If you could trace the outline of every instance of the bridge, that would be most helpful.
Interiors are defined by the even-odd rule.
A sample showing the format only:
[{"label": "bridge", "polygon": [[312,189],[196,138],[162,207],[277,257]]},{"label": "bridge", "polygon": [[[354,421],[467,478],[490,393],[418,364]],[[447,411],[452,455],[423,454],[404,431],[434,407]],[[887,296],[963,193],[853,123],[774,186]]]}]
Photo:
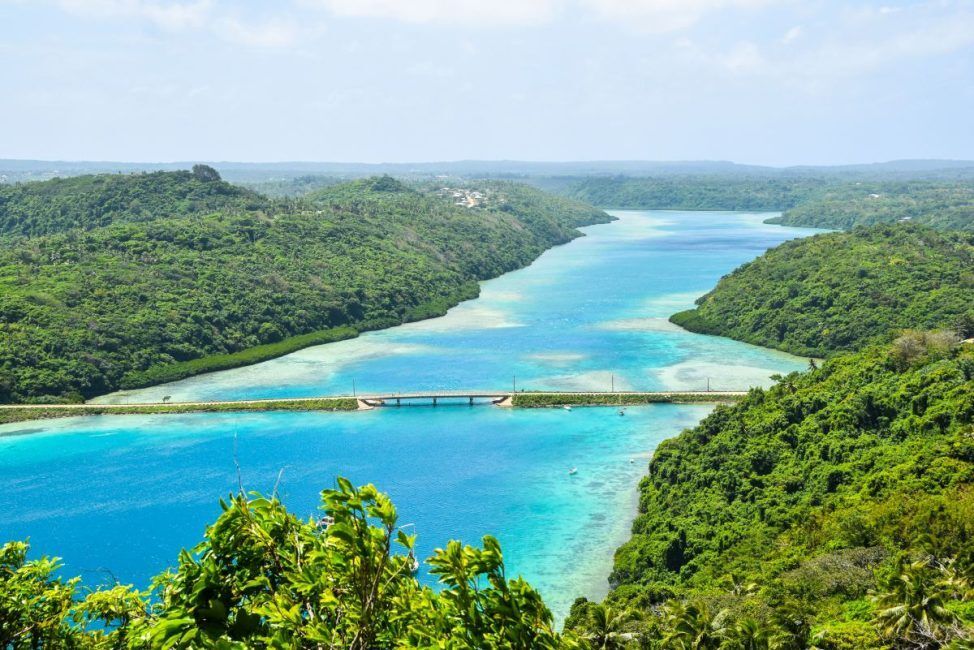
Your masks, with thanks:
[{"label": "bridge", "polygon": [[713,403],[734,401],[746,395],[746,391],[606,391],[602,392],[568,391],[429,391],[406,393],[379,393],[363,395],[340,395],[316,397],[276,398],[217,401],[171,401],[109,404],[86,403],[74,404],[0,404],[0,424],[40,419],[87,415],[168,414],[214,412],[275,411],[349,411],[408,405],[494,405],[502,407],[529,408],[587,406],[634,406],[657,403]]},{"label": "bridge", "polygon": [[557,405],[561,403],[567,405],[618,405],[661,402],[693,402],[724,401],[737,399],[746,395],[746,391],[708,391],[489,391],[436,391],[397,393],[381,393],[364,395],[355,397],[368,407],[380,407],[399,406],[424,402],[436,406],[443,403],[491,404],[505,406],[530,405]]},{"label": "bridge", "polygon": [[368,406],[377,407],[394,405],[401,406],[403,402],[409,403],[428,402],[435,406],[444,401],[452,402],[465,401],[470,405],[474,405],[478,400],[484,403],[498,404],[510,398],[515,393],[509,392],[490,392],[439,391],[435,392],[399,393],[375,394],[356,397]]}]

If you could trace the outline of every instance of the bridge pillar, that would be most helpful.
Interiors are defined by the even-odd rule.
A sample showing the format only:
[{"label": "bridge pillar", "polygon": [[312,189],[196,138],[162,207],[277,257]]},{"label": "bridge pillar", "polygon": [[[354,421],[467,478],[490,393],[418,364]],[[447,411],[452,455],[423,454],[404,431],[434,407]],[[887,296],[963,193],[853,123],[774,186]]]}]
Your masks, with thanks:
[{"label": "bridge pillar", "polygon": [[433,406],[435,407],[437,404],[437,398],[435,397],[433,397],[432,402]]},{"label": "bridge pillar", "polygon": [[469,399],[469,405],[472,406],[473,406],[474,400],[473,396],[472,398],[471,396]]},{"label": "bridge pillar", "polygon": [[401,399],[397,397],[396,402],[397,407],[401,406]]}]

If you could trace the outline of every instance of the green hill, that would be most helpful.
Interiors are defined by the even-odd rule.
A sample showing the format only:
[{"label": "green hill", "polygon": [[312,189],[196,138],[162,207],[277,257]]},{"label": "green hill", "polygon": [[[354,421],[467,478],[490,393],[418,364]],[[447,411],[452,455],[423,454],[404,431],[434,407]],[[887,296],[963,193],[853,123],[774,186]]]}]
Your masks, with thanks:
[{"label": "green hill", "polygon": [[[974,638],[974,486],[974,344],[958,344],[945,335],[912,333],[893,343],[835,357],[813,372],[789,375],[768,391],[755,389],[740,404],[719,407],[696,427],[659,445],[640,490],[640,513],[633,526],[633,538],[617,551],[609,604],[618,611],[634,607],[646,615],[641,628],[665,642],[653,648],[872,648],[943,647],[951,637]],[[586,614],[594,605],[578,601],[569,625],[586,627]],[[678,645],[697,634],[705,635],[701,645]],[[733,645],[750,639],[754,645]]]},{"label": "green hill", "polygon": [[697,300],[697,308],[673,315],[671,321],[694,332],[720,335],[801,355],[823,356],[839,350],[856,350],[901,328],[956,329],[966,336],[974,336],[974,235],[940,232],[924,227],[902,224],[859,228],[847,233],[832,233],[786,242],[724,277],[713,290]]},{"label": "green hill", "polygon": [[837,181],[819,177],[736,176],[702,174],[690,176],[638,177],[597,177],[577,179],[565,179],[559,183],[549,181],[556,190],[567,196],[606,208],[630,209],[777,211],[794,207]]},{"label": "green hill", "polygon": [[974,230],[974,184],[970,180],[951,183],[922,182],[850,183],[831,188],[787,210],[779,217],[769,219],[768,223],[836,229],[848,229],[861,225],[870,225],[908,220],[943,230]]},{"label": "green hill", "polygon": [[[59,180],[29,185],[35,197],[50,191],[77,209],[71,221],[85,227],[10,242],[0,250],[0,401],[87,398],[122,387],[141,386],[276,356],[297,348],[355,334],[355,330],[382,327],[441,314],[458,301],[476,296],[479,281],[527,265],[546,249],[580,235],[574,227],[609,220],[601,211],[514,184],[494,184],[478,189],[485,198],[480,207],[459,207],[450,198],[410,189],[390,179],[370,179],[332,188],[306,203],[276,203],[215,180],[202,181],[183,171],[126,177],[155,206],[148,221],[136,219],[133,212],[104,211],[104,186],[116,187],[116,177],[82,177],[69,180],[94,191],[71,199]],[[46,222],[43,210],[32,225],[32,233],[62,229],[67,221]],[[214,204],[188,200],[186,190],[201,191],[209,183]]]},{"label": "green hill", "polygon": [[270,202],[258,194],[222,181],[213,169],[198,165],[193,171],[161,172],[124,175],[90,175],[11,185],[0,185],[0,237],[10,236],[31,237],[78,229],[86,230],[119,222],[142,222],[157,219],[225,211],[241,212],[269,208]]},{"label": "green hill", "polygon": [[607,208],[699,210],[784,211],[781,216],[768,219],[768,223],[830,229],[850,229],[856,226],[911,221],[941,230],[974,230],[974,185],[969,176],[962,175],[956,178],[912,179],[876,178],[868,175],[845,173],[818,174],[797,171],[775,175],[709,175],[646,177],[601,177],[533,179],[533,183],[560,194]]}]

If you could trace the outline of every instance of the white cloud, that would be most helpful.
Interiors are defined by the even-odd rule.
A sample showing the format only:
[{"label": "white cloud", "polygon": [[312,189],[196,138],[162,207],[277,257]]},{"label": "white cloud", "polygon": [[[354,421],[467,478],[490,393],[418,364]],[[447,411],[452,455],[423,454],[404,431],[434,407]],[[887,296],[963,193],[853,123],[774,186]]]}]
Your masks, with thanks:
[{"label": "white cloud", "polygon": [[257,47],[286,47],[297,42],[301,33],[300,28],[292,21],[285,19],[274,19],[262,22],[246,23],[235,17],[226,17],[213,22],[212,30],[226,40],[248,46]]},{"label": "white cloud", "polygon": [[675,32],[689,28],[708,15],[722,10],[733,9],[755,9],[770,5],[781,0],[579,0],[580,4],[589,8],[604,19],[623,23],[640,30],[653,33]]},{"label": "white cloud", "polygon": [[345,16],[383,18],[418,24],[436,23],[481,26],[512,25],[532,25],[546,22],[553,17],[558,4],[557,0],[306,0],[304,4],[312,4],[324,7],[336,15]]},{"label": "white cloud", "polygon": [[284,16],[275,16],[261,20],[246,20],[216,0],[57,0],[57,5],[63,10],[76,15],[101,18],[142,20],[161,30],[176,33],[190,31],[202,31],[209,32],[226,41],[254,47],[284,47],[296,42],[300,30],[295,22]]},{"label": "white cloud", "polygon": [[757,72],[763,69],[765,65],[765,61],[761,54],[757,45],[749,42],[736,44],[725,56],[720,57],[720,63],[728,70],[733,73],[752,73]]},{"label": "white cloud", "polygon": [[802,37],[803,31],[802,27],[796,26],[790,29],[783,35],[781,39],[781,43],[787,45],[792,43]]},{"label": "white cloud", "polygon": [[671,57],[662,57],[671,69],[682,67],[682,76],[711,75],[733,79],[753,78],[773,85],[819,94],[850,81],[875,79],[882,75],[895,75],[906,65],[919,62],[930,66],[936,57],[951,55],[974,47],[974,12],[957,11],[951,4],[938,1],[915,5],[896,12],[884,11],[882,7],[858,7],[833,13],[828,22],[819,22],[814,26],[793,27],[777,38],[769,33],[765,39],[753,38],[731,44],[690,36],[675,39]]},{"label": "white cloud", "polygon": [[931,3],[896,12],[880,10],[858,13],[849,19],[843,30],[807,49],[787,63],[788,71],[797,78],[817,83],[832,79],[851,78],[865,75],[903,63],[949,54],[974,46],[974,12],[943,13],[931,10],[944,6],[940,3]]},{"label": "white cloud", "polygon": [[211,12],[212,0],[196,0],[192,2],[156,2],[148,0],[58,0],[61,8],[71,13],[103,17],[132,17],[144,19],[160,28],[172,31],[201,28],[206,22]]}]

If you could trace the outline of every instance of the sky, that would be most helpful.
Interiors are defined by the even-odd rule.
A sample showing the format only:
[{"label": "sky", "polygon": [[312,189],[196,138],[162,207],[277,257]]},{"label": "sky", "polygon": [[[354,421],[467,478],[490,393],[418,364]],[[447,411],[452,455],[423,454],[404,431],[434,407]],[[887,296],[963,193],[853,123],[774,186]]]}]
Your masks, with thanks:
[{"label": "sky", "polygon": [[0,158],[138,161],[298,161],[394,162],[464,160],[721,160],[770,165],[859,163],[906,158],[974,159],[974,1],[852,2],[821,0],[0,0]]}]

